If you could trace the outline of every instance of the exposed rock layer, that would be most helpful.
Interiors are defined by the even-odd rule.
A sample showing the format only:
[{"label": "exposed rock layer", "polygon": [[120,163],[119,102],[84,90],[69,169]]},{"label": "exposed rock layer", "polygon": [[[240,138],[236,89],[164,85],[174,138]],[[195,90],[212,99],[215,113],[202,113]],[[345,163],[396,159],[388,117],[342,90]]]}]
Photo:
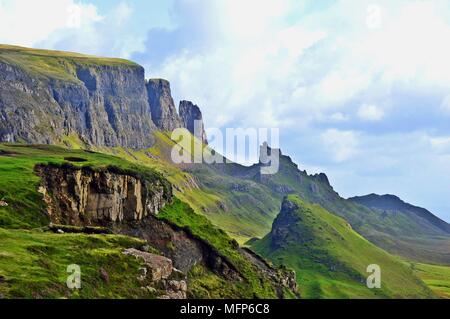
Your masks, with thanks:
[{"label": "exposed rock layer", "polygon": [[168,81],[160,79],[150,79],[147,83],[146,87],[148,93],[149,103],[151,107],[152,118],[158,128],[167,131],[173,131],[174,129],[183,127],[183,124],[177,112],[171,93],[170,83]]},{"label": "exposed rock layer", "polygon": [[59,79],[43,80],[16,66],[0,62],[0,141],[15,142],[21,141],[37,144],[54,144],[61,143],[61,137],[73,135],[78,137],[83,142],[90,145],[114,147],[119,146],[135,148],[141,148],[151,146],[153,142],[152,132],[157,129],[151,118],[144,78],[144,68],[133,65],[107,66],[95,65],[90,66],[73,64],[74,80]]},{"label": "exposed rock layer", "polygon": [[181,119],[184,127],[188,129],[193,135],[207,145],[208,143],[203,121],[203,115],[198,106],[189,101],[181,101],[179,109]]},{"label": "exposed rock layer", "polygon": [[171,189],[165,186],[163,180],[157,179],[150,181],[134,176],[115,172],[113,169],[95,170],[88,168],[78,168],[70,166],[65,167],[40,165],[36,167],[36,172],[42,179],[40,190],[47,204],[48,213],[53,223],[76,225],[103,225],[109,222],[118,222],[136,220],[141,220],[145,217],[159,212],[171,199]]}]

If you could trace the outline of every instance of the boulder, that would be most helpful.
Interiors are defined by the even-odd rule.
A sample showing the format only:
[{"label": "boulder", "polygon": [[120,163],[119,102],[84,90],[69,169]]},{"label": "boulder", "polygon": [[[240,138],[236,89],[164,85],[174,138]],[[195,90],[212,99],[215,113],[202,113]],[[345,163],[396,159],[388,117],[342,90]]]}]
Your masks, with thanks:
[{"label": "boulder", "polygon": [[158,281],[169,278],[173,271],[173,265],[171,260],[163,256],[157,255],[150,253],[144,252],[133,248],[131,249],[126,249],[123,254],[133,256],[139,259],[143,260],[147,268],[147,276],[150,276],[151,281]]}]

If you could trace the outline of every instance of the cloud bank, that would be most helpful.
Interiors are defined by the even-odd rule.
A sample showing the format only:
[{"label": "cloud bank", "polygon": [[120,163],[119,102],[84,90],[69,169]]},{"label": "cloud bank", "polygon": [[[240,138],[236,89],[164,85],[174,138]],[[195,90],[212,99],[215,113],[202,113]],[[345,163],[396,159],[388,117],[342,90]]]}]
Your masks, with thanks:
[{"label": "cloud bank", "polygon": [[176,99],[189,99],[203,107],[206,124],[212,127],[280,127],[282,151],[293,155],[295,160],[311,171],[326,171],[341,195],[348,196],[374,192],[398,194],[406,200],[424,206],[450,221],[450,49],[450,3],[445,0],[426,1],[420,0],[360,0],[295,1],[291,0],[214,0],[130,1],[104,1],[46,0],[37,2],[0,0],[0,41],[5,42],[135,59],[146,67],[148,77],[163,77],[169,79]]}]

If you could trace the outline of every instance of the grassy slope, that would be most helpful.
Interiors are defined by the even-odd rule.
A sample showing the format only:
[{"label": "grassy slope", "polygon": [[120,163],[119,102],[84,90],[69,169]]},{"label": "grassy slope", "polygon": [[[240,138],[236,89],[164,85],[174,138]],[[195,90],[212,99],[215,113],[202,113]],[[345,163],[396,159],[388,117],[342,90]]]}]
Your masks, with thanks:
[{"label": "grassy slope", "polygon": [[132,67],[140,67],[138,64],[124,59],[106,58],[92,56],[69,52],[41,50],[37,49],[32,49],[15,46],[4,45],[0,45],[0,62],[3,62],[21,67],[30,74],[34,75],[41,79],[56,79],[75,82],[78,82],[75,73],[74,65],[97,66],[109,66],[126,65]]},{"label": "grassy slope", "polygon": [[[276,294],[269,282],[255,272],[253,265],[236,250],[238,244],[227,235],[224,231],[213,226],[211,222],[205,217],[195,213],[188,205],[176,199],[173,205],[162,210],[157,217],[171,222],[182,228],[186,229],[195,236],[204,240],[213,246],[219,253],[230,261],[241,273],[245,279],[243,282],[228,282],[210,273],[205,277],[205,272],[204,268],[200,273],[198,267],[191,272],[194,278],[191,283],[191,287],[197,295],[196,297],[201,297],[206,296],[210,298],[234,297],[253,298],[275,298]],[[221,289],[213,289],[219,287]]]},{"label": "grassy slope", "polygon": [[[386,216],[376,211],[341,198],[329,185],[303,172],[286,156],[281,157],[281,168],[278,174],[272,176],[263,184],[256,182],[255,177],[259,170],[258,166],[245,170],[247,175],[243,178],[237,174],[202,165],[198,165],[182,168],[171,163],[170,152],[174,144],[167,133],[156,133],[156,145],[150,149],[143,151],[125,150],[119,147],[113,150],[101,149],[102,152],[108,152],[135,162],[152,167],[163,173],[173,184],[181,186],[183,192],[176,192],[178,197],[209,218],[215,225],[219,225],[242,244],[252,237],[261,238],[270,231],[271,224],[278,213],[282,195],[274,192],[273,188],[279,185],[286,185],[304,200],[317,203],[324,207],[329,211],[349,221],[354,229],[372,242],[397,255],[424,262],[432,261],[444,264],[449,263],[450,249],[450,237],[423,235],[416,221],[403,214],[393,214]],[[246,192],[235,191],[230,188],[232,184],[246,185],[250,191]],[[193,179],[200,188],[188,186]],[[183,146],[188,150],[194,147],[189,142]],[[225,203],[226,211],[220,208],[218,203]],[[147,153],[153,154],[153,158],[148,157]]]},{"label": "grassy slope", "polygon": [[425,264],[417,263],[409,263],[410,266],[414,273],[420,278],[441,298],[450,299],[450,266],[442,266]]},{"label": "grassy slope", "polygon": [[[286,242],[283,246],[274,250],[272,243],[272,234],[253,244],[253,248],[259,253],[267,257],[277,264],[284,264],[296,270],[298,280],[303,296],[309,298],[379,298],[432,297],[431,293],[421,281],[413,275],[412,271],[398,260],[369,242],[353,230],[346,221],[330,213],[318,205],[307,204],[294,196],[290,196],[289,200],[297,204],[299,208],[295,212],[296,222],[288,226]],[[365,270],[369,264],[379,264],[382,271],[382,289],[367,289],[365,279],[368,275]]]},{"label": "grassy slope", "polygon": [[[141,266],[136,259],[122,254],[123,249],[142,246],[143,242],[132,238],[112,235],[105,236],[73,234],[58,235],[49,233],[21,230],[9,230],[0,228],[0,275],[2,279],[0,283],[0,294],[7,298],[140,298],[151,297],[140,289],[142,283],[138,282],[137,277]],[[75,263],[81,267],[81,290],[71,290],[67,288],[66,281],[68,276],[67,267]],[[109,283],[103,280],[100,273],[101,268],[109,274]]]},{"label": "grassy slope", "polygon": [[[204,165],[174,165],[171,160],[171,150],[175,144],[168,133],[156,132],[155,137],[156,143],[152,148],[144,150],[136,150],[120,148],[93,148],[94,150],[119,157],[131,162],[153,168],[163,174],[172,184],[176,185],[175,193],[177,197],[186,202],[198,212],[208,217],[213,223],[226,231],[241,244],[253,237],[262,237],[270,231],[271,224],[279,209],[279,203],[283,200],[281,196],[273,193],[270,189],[263,185],[224,174]],[[75,137],[66,137],[67,146],[76,149],[86,147]],[[190,154],[194,145],[202,147],[197,140],[193,139],[183,145]],[[234,184],[247,185],[250,191],[246,192],[234,191],[230,186]]]},{"label": "grassy slope", "polygon": [[[141,241],[126,237],[116,236],[59,235],[44,232],[49,221],[44,212],[42,197],[38,192],[39,179],[34,173],[34,166],[39,163],[62,163],[71,157],[86,160],[75,165],[97,167],[115,166],[124,169],[136,171],[145,175],[154,173],[151,169],[114,156],[77,150],[69,150],[54,146],[32,146],[0,144],[0,198],[7,202],[9,206],[0,208],[0,275],[6,279],[7,285],[0,284],[0,293],[9,297],[42,297],[46,298],[63,297],[105,297],[109,298],[126,297],[141,297],[146,295],[137,291],[138,285],[136,281],[138,265],[127,257],[120,255],[123,249],[142,245]],[[223,231],[215,227],[203,216],[197,214],[186,204],[176,199],[173,205],[169,205],[158,216],[175,224],[212,245],[220,254],[232,262],[245,278],[244,282],[236,284],[226,281],[200,266],[193,270],[190,286],[192,297],[209,297],[248,298],[259,297],[272,298],[276,297],[273,285],[258,274],[249,261],[236,252],[237,244]],[[82,266],[86,285],[79,294],[71,294],[64,285],[67,276],[65,267],[73,262]],[[114,280],[109,286],[98,281],[100,266],[108,271]],[[27,274],[26,269],[32,270]]]},{"label": "grassy slope", "polygon": [[355,230],[376,245],[392,253],[406,258],[423,262],[433,262],[445,264],[450,264],[450,236],[442,236],[442,232],[432,233],[425,220],[420,220],[405,214],[385,214],[381,211],[374,210],[343,198],[329,185],[299,171],[296,165],[288,157],[283,156],[280,161],[280,170],[278,174],[271,176],[266,183],[270,185],[287,185],[299,196],[304,200],[319,204],[330,212],[347,220]]}]

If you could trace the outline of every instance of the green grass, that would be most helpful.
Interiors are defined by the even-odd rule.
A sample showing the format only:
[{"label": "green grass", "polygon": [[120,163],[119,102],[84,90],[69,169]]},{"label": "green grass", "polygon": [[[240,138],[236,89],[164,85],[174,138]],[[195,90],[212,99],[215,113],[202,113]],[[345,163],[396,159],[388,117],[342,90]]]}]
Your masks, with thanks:
[{"label": "green grass", "polygon": [[433,291],[437,295],[441,298],[450,299],[450,266],[443,266],[426,264],[416,263],[409,263],[410,266],[414,273],[426,283]]},{"label": "green grass", "polygon": [[[143,245],[142,241],[123,236],[111,235],[104,236],[96,235],[68,234],[64,235],[22,230],[8,230],[0,228],[0,275],[3,279],[0,283],[0,294],[7,298],[84,298],[147,298],[152,297],[139,288],[143,285],[137,279],[141,265],[135,258],[123,255],[123,250],[129,248],[137,248]],[[81,267],[81,290],[68,289],[66,282],[68,276],[67,267],[75,263]],[[105,282],[100,275],[101,268],[109,274],[109,282]]]},{"label": "green grass", "polygon": [[[227,281],[201,267],[192,270],[193,276],[190,283],[196,289],[192,290],[200,295],[195,295],[200,299],[203,295],[202,290],[210,291],[209,296],[214,297],[241,298],[276,298],[276,293],[272,284],[265,278],[255,270],[255,266],[252,264],[237,251],[238,243],[228,236],[226,232],[216,227],[205,217],[196,213],[186,204],[176,199],[173,204],[164,208],[158,215],[158,218],[168,221],[185,230],[195,237],[207,243],[221,256],[235,267],[244,279],[244,281],[240,282]],[[201,276],[198,274],[204,274],[207,276]]]},{"label": "green grass", "polygon": [[[257,252],[271,260],[276,264],[284,264],[296,270],[298,283],[303,297],[308,298],[430,298],[434,295],[416,275],[399,260],[369,242],[353,230],[347,222],[317,205],[308,204],[295,196],[290,196],[289,200],[297,205],[298,209],[289,213],[280,214],[279,218],[289,220],[289,224],[277,232],[283,234],[281,245],[272,233],[252,245]],[[382,275],[382,289],[370,289],[366,287],[367,265],[376,264],[381,267]]]},{"label": "green grass", "polygon": [[25,48],[16,46],[0,45],[0,62],[3,62],[20,67],[30,74],[37,76],[42,80],[49,79],[55,79],[74,82],[78,82],[77,78],[75,75],[77,66],[104,66],[113,67],[118,66],[141,67],[135,63],[127,60],[121,59],[98,57],[70,52],[55,51],[34,49]]},{"label": "green grass", "polygon": [[[95,170],[108,167],[125,174],[138,175],[146,180],[157,178],[163,183],[167,183],[161,174],[152,169],[151,165],[143,166],[116,156],[79,150],[70,150],[54,146],[28,146],[17,144],[0,144],[0,198],[8,203],[7,207],[0,207],[0,275],[6,278],[7,285],[0,284],[0,293],[8,297],[31,298],[98,298],[149,297],[141,291],[135,282],[137,265],[121,254],[124,249],[141,245],[141,241],[126,237],[107,235],[68,234],[58,235],[46,231],[50,221],[46,214],[42,196],[38,191],[40,182],[34,171],[36,164],[77,166]],[[167,206],[160,212],[159,217],[183,229],[205,243],[236,267],[244,280],[240,283],[226,280],[206,269],[197,272],[190,282],[193,288],[191,297],[202,297],[206,288],[210,297],[225,296],[229,298],[276,298],[274,284],[257,272],[253,265],[238,252],[238,243],[228,236],[226,232],[216,227],[205,217],[196,213],[190,206],[175,198],[173,204]],[[68,291],[64,284],[66,266],[73,263],[82,265],[86,286],[79,293]],[[105,285],[99,281],[99,268],[105,268],[116,281],[111,281],[111,285]],[[75,232],[84,229],[73,227],[63,228]],[[124,154],[135,157],[124,150]],[[121,284],[125,290],[120,290]]]}]

